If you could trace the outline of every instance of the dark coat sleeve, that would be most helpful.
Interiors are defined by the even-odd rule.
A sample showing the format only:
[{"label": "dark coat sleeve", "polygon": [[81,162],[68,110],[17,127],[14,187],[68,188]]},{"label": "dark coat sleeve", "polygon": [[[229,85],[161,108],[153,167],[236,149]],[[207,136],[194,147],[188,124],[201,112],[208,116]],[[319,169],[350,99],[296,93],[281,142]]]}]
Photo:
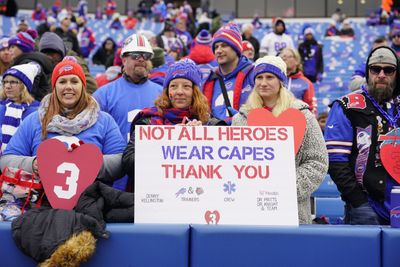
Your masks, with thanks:
[{"label": "dark coat sleeve", "polygon": [[367,193],[363,189],[357,182],[349,162],[335,162],[329,161],[329,173],[333,181],[334,181],[342,195],[342,199],[347,202],[354,207],[358,207],[362,204],[368,202]]}]

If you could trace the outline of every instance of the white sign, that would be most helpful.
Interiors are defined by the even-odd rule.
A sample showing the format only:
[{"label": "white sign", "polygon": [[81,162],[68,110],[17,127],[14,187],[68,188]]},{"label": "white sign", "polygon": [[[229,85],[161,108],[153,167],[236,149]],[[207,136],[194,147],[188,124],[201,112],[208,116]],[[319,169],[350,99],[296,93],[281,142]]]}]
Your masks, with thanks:
[{"label": "white sign", "polygon": [[265,126],[237,127],[233,126],[136,126],[135,135],[135,223],[173,223],[267,225],[298,225],[298,217],[293,127]]}]

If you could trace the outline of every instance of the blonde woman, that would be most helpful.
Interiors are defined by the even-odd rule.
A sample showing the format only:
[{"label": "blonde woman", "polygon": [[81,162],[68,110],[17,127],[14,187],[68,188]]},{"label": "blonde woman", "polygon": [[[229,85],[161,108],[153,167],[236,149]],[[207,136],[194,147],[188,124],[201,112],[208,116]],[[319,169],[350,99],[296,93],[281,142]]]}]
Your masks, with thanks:
[{"label": "blonde woman", "polygon": [[306,119],[306,129],[302,144],[295,158],[296,164],[296,177],[298,206],[299,224],[309,224],[312,220],[311,216],[310,197],[311,193],[317,188],[327,173],[328,167],[328,156],[323,137],[317,121],[309,110],[309,106],[300,100],[298,100],[289,92],[285,86],[287,81],[286,68],[286,64],[280,57],[272,56],[266,56],[257,60],[253,70],[253,74],[255,86],[247,101],[233,118],[232,125],[247,125],[247,115],[253,109],[260,108],[264,108],[271,112],[277,116],[289,108],[294,108],[300,110],[304,115]]},{"label": "blonde woman", "polygon": [[38,65],[31,63],[27,64],[17,65],[5,71],[2,81],[2,88],[0,92],[0,113],[1,135],[1,153],[4,151],[11,138],[15,133],[21,123],[28,115],[37,110],[39,106],[39,102],[35,100],[30,93],[32,89],[34,80],[40,69]]}]

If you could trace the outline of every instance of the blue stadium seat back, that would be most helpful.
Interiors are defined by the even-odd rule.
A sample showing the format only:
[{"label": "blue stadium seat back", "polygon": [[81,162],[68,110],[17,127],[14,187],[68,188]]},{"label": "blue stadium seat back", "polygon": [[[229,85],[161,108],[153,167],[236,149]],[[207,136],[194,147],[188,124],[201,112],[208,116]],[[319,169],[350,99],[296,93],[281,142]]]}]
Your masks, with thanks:
[{"label": "blue stadium seat back", "polygon": [[340,193],[338,190],[336,185],[331,178],[330,175],[326,175],[324,179],[321,183],[317,190],[313,192],[311,196],[314,197],[340,197]]},{"label": "blue stadium seat back", "polygon": [[344,216],[344,207],[345,203],[342,201],[340,197],[316,197],[314,198],[315,210],[315,216],[318,217],[324,216],[329,218],[330,221],[335,220],[335,218],[343,218]]},{"label": "blue stadium seat back", "polygon": [[190,267],[219,267],[223,266],[236,267],[259,267],[272,266],[277,267],[300,266],[322,266],[326,267],[349,266],[358,266],[379,267],[381,262],[380,241],[380,227],[358,227],[342,225],[338,226],[328,225],[313,225],[296,227],[262,226],[194,225],[193,225],[191,231],[191,242]]}]

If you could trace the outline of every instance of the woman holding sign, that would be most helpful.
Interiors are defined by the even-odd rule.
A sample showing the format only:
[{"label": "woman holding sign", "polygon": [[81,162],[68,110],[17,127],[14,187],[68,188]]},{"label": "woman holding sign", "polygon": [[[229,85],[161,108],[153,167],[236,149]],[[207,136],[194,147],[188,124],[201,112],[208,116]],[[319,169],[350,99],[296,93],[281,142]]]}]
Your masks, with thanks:
[{"label": "woman holding sign", "polygon": [[328,155],[323,137],[317,121],[310,111],[307,104],[295,98],[286,88],[287,77],[286,72],[287,67],[285,63],[280,57],[272,56],[266,56],[256,61],[253,71],[255,86],[246,103],[233,118],[232,125],[241,126],[248,125],[248,116],[249,112],[255,109],[263,108],[274,115],[276,117],[284,113],[287,109],[292,108],[299,110],[304,116],[306,120],[305,132],[299,149],[295,157],[296,165],[296,175],[299,223],[302,224],[311,223],[311,218],[310,195],[319,185],[327,173],[328,167]]},{"label": "woman holding sign", "polygon": [[184,125],[189,126],[212,125],[227,125],[224,121],[218,120],[214,118],[210,118],[210,110],[207,99],[200,90],[202,75],[195,63],[189,59],[185,59],[177,62],[170,66],[166,74],[164,82],[164,89],[161,96],[156,99],[154,107],[144,109],[134,118],[131,128],[131,137],[127,147],[123,155],[123,166],[129,177],[129,181],[128,186],[129,190],[133,190],[134,164],[134,160],[135,150],[134,146],[135,134],[134,135],[135,125]]},{"label": "woman holding sign", "polygon": [[22,169],[28,172],[38,172],[36,156],[39,145],[46,139],[55,138],[67,144],[69,149],[79,146],[80,142],[97,145],[103,155],[103,164],[97,178],[109,183],[122,176],[121,159],[125,143],[117,125],[111,116],[101,111],[98,104],[86,89],[86,78],[81,66],[69,57],[55,66],[51,81],[53,92],[44,97],[37,111],[33,113],[24,120],[9,143],[0,160],[0,168],[2,169],[7,166]]}]

